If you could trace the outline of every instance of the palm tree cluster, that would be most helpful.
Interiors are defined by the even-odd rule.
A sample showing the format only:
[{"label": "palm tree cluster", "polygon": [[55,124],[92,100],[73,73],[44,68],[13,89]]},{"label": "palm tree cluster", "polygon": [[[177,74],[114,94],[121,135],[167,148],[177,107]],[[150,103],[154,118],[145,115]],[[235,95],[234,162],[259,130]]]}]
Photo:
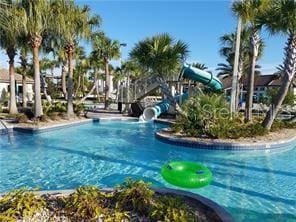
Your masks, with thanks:
[{"label": "palm tree cluster", "polygon": [[[263,55],[264,44],[260,36],[260,31],[264,28],[268,30],[272,35],[280,33],[288,36],[288,38],[285,49],[285,54],[284,65],[282,65],[282,82],[276,102],[270,106],[270,108],[262,124],[265,128],[269,130],[277,114],[293,80],[295,78],[296,66],[296,2],[293,0],[246,0],[240,1],[238,0],[233,2],[232,9],[235,14],[243,20],[243,28],[241,33],[238,72],[238,83],[241,79],[242,75],[247,75],[248,82],[245,117],[246,121],[252,120],[252,112],[254,88],[254,75],[260,73],[260,67],[257,63],[257,60]],[[218,64],[217,70],[219,70],[218,76],[222,78],[232,75],[234,62],[234,47],[236,42],[235,33],[231,33],[221,37],[221,41],[223,46],[219,53],[226,59],[227,64]],[[239,88],[237,88],[237,97],[239,94]]]},{"label": "palm tree cluster", "polygon": [[[43,115],[42,102],[42,92],[48,99],[46,89],[42,84],[41,78],[48,69],[52,72],[57,67],[61,67],[61,73],[62,91],[67,101],[67,113],[70,118],[74,116],[73,103],[76,95],[80,92],[84,95],[86,82],[88,78],[86,74],[92,71],[96,75],[97,70],[104,68],[105,70],[107,82],[106,87],[106,101],[109,97],[108,85],[110,85],[109,70],[109,60],[119,57],[119,42],[111,40],[102,32],[98,32],[101,22],[101,18],[97,15],[93,15],[88,6],[78,6],[71,0],[53,0],[49,1],[45,0],[36,1],[28,0],[13,1],[7,0],[0,0],[0,47],[5,50],[9,60],[10,93],[9,110],[10,114],[14,114],[18,112],[15,92],[15,80],[14,73],[16,56],[19,55],[20,62],[22,67],[18,69],[23,76],[23,107],[27,107],[26,90],[26,75],[32,72],[34,79],[34,116],[37,118]],[[79,44],[79,42],[92,41],[93,52],[87,57]],[[40,62],[39,55],[44,57]],[[32,59],[32,64],[30,64],[30,59]],[[98,64],[104,64],[103,67]]]}]

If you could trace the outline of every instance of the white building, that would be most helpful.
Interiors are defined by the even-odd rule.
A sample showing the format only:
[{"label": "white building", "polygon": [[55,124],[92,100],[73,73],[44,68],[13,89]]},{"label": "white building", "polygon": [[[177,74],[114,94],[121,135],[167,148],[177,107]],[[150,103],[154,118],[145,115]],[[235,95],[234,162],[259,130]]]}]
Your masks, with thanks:
[{"label": "white building", "polygon": [[[10,88],[9,71],[6,69],[0,69],[0,95],[2,94],[3,90],[4,90],[9,93]],[[17,101],[21,101],[22,97],[22,75],[15,73],[16,89],[16,91]],[[27,77],[26,86],[27,84],[27,95],[28,101],[32,101],[33,99],[33,86],[34,82],[32,78]]]}]

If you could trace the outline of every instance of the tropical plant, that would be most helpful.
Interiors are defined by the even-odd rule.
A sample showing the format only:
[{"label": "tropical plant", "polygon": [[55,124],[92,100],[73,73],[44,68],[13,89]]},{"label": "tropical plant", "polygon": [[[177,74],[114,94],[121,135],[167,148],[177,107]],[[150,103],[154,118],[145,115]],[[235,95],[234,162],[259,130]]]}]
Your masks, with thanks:
[{"label": "tropical plant", "polygon": [[176,122],[173,126],[173,129],[178,132],[180,132],[187,136],[196,137],[219,138],[231,138],[248,137],[256,135],[262,135],[266,133],[264,129],[259,123],[254,123],[244,124],[240,116],[238,115],[232,115],[229,109],[229,106],[226,101],[223,95],[212,94],[212,95],[203,94],[199,94],[191,98],[182,106],[184,115],[179,116]]},{"label": "tropical plant", "polygon": [[[219,51],[220,55],[226,59],[227,63],[228,64],[221,63],[217,65],[220,66],[216,69],[220,72],[216,75],[220,78],[225,78],[229,76],[232,76],[233,72],[234,57],[235,51],[234,51],[236,39],[236,33],[228,33],[230,34],[225,34],[219,38],[222,45],[222,47]],[[243,28],[241,32],[240,48],[238,76],[238,80],[240,80],[243,75],[249,72],[250,68],[250,60],[251,62],[250,53],[250,46],[249,42],[250,34],[250,29],[246,28]],[[264,45],[263,41],[261,38],[259,42],[258,55],[258,59],[263,55]],[[260,73],[260,66],[256,64],[255,69],[255,75],[259,75]]]},{"label": "tropical plant", "polygon": [[295,77],[296,69],[296,2],[293,0],[283,0],[275,1],[271,1],[270,6],[264,15],[258,18],[258,22],[264,25],[269,30],[271,34],[281,33],[287,35],[288,37],[285,49],[285,57],[283,66],[284,68],[283,74],[282,81],[278,94],[275,100],[270,107],[262,124],[268,130],[270,130],[275,118],[278,113],[283,102]]},{"label": "tropical plant", "polygon": [[202,70],[207,70],[208,68],[205,64],[196,62],[197,63],[193,63],[191,64],[193,68],[194,67]]},{"label": "tropical plant", "polygon": [[94,51],[93,54],[98,58],[96,59],[101,59],[103,60],[106,79],[105,90],[105,109],[107,109],[109,105],[110,90],[111,86],[111,82],[109,70],[109,61],[112,59],[118,59],[120,56],[120,45],[119,41],[108,38],[103,32],[98,32],[100,33],[93,33],[92,38],[92,43]]},{"label": "tropical plant", "polygon": [[[279,89],[273,88],[267,90],[267,101],[269,105],[271,104],[275,104],[276,102],[277,96],[279,92]],[[296,97],[292,91],[288,91],[282,103],[282,105],[288,105],[292,106],[295,105],[296,99]]]},{"label": "tropical plant", "polygon": [[7,55],[9,59],[9,71],[10,89],[9,112],[10,114],[14,114],[18,112],[17,107],[16,101],[16,97],[15,74],[14,60],[17,53],[16,50],[17,50],[18,38],[21,34],[24,29],[23,23],[22,23],[20,18],[23,18],[25,13],[23,9],[16,4],[11,4],[11,7],[7,7],[4,11],[4,14],[8,17],[3,20],[3,26],[0,26],[0,47],[6,50]]},{"label": "tropical plant", "polygon": [[143,215],[148,216],[150,211],[151,211],[153,202],[152,203],[152,198],[155,192],[150,189],[150,185],[141,180],[139,181],[134,181],[130,179],[127,179],[122,185],[117,188],[118,189],[117,200],[117,206],[121,209],[128,211],[133,211],[137,212],[141,215]]},{"label": "tropical plant", "polygon": [[189,211],[188,211],[186,206],[181,198],[177,198],[169,196],[161,196],[159,197],[158,197],[153,209],[151,213],[151,218],[156,221],[162,221],[166,222],[175,221],[186,222],[192,222],[196,221],[193,213]]},{"label": "tropical plant", "polygon": [[28,218],[32,217],[34,214],[39,212],[46,207],[45,201],[42,197],[36,196],[32,190],[31,190],[23,188],[16,190],[12,191],[1,197],[0,202],[0,221],[17,221]]},{"label": "tropical plant", "polygon": [[90,37],[91,33],[93,27],[98,27],[100,23],[100,18],[97,16],[91,17],[89,7],[85,6],[81,7],[74,4],[74,1],[57,0],[52,4],[52,8],[54,8],[56,16],[55,23],[57,35],[61,38],[63,43],[67,58],[68,66],[67,94],[67,114],[69,118],[74,117],[73,98],[74,93],[73,78],[73,71],[74,69],[73,58],[78,41],[82,38],[86,38]]},{"label": "tropical plant", "polygon": [[174,75],[179,72],[183,62],[188,54],[188,45],[180,40],[176,41],[170,35],[165,33],[153,36],[145,39],[137,43],[130,53],[130,57],[146,72],[150,73],[153,75],[157,75],[162,89],[164,93],[165,93],[170,104],[174,106],[176,105],[176,111],[181,112],[180,108],[176,102],[173,97],[170,89],[168,85],[165,80],[165,78]]},{"label": "tropical plant", "polygon": [[247,99],[246,102],[245,117],[246,121],[251,121],[252,117],[253,96],[254,92],[254,81],[256,62],[258,58],[259,49],[261,40],[260,35],[260,25],[256,22],[258,17],[265,11],[269,4],[269,0],[256,0],[240,1],[238,0],[233,3],[232,8],[235,14],[241,18],[244,24],[248,25],[250,29],[250,67],[248,77]]},{"label": "tropical plant", "polygon": [[79,188],[74,192],[74,193],[70,195],[68,202],[67,200],[66,210],[70,216],[76,220],[90,220],[90,221],[98,219],[101,215],[107,214],[106,208],[105,210],[104,208],[104,204],[105,198],[106,200],[108,196],[104,193],[100,191],[97,187],[91,186],[84,186]]},{"label": "tropical plant", "polygon": [[[236,89],[237,90],[232,90],[236,93],[235,106],[237,111],[238,109],[240,90],[240,85],[242,85],[242,81],[245,74],[250,72],[250,65],[251,67],[250,60],[251,62],[250,53],[250,46],[249,42],[250,34],[250,29],[244,27],[241,32],[239,60],[237,78],[238,83]],[[226,78],[233,75],[234,61],[235,53],[236,33],[232,33],[228,34],[224,34],[220,39],[223,47],[220,50],[220,55],[226,59],[227,63],[219,63],[217,70],[219,71],[217,75],[220,78]],[[264,42],[260,39],[259,43],[258,54],[258,60],[262,56],[264,47]],[[255,75],[260,75],[260,68],[262,67],[256,64],[255,67]]]},{"label": "tropical plant", "polygon": [[188,54],[188,45],[181,41],[175,41],[170,35],[165,33],[166,34],[162,34],[156,35],[150,38],[147,38],[137,43],[130,53],[130,57],[137,63],[145,70],[152,73],[165,77],[174,74],[180,67]]},{"label": "tropical plant", "polygon": [[40,68],[39,59],[39,53],[42,42],[43,36],[47,33],[51,31],[56,27],[52,25],[55,18],[55,13],[51,9],[49,1],[40,1],[22,0],[21,3],[26,12],[25,17],[21,20],[24,22],[26,29],[25,35],[29,37],[29,43],[31,47],[33,56],[34,85],[34,116],[39,117],[43,115],[41,96]]}]

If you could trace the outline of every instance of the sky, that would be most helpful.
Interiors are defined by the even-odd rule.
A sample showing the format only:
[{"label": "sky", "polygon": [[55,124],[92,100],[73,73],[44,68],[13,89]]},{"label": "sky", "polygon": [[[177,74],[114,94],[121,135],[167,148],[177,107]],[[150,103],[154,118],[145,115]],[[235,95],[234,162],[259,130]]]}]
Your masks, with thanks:
[{"label": "sky", "polygon": [[[115,39],[127,44],[126,48],[122,48],[122,60],[128,59],[128,54],[131,49],[138,41],[150,36],[164,32],[168,33],[176,39],[186,42],[189,46],[190,53],[188,58],[188,62],[197,62],[204,63],[208,66],[210,70],[215,70],[218,63],[225,62],[218,52],[221,47],[219,37],[226,33],[234,32],[236,28],[237,20],[231,11],[231,1],[224,1],[220,0],[212,1],[201,0],[189,1],[167,1],[169,0],[149,1],[138,0],[130,1],[121,1],[77,0],[76,2],[82,5],[86,4],[89,5],[93,13],[100,15],[103,21],[101,28],[110,38]],[[262,73],[269,74],[276,70],[275,67],[282,63],[283,59],[283,50],[286,36],[271,36],[263,29],[262,36],[266,45],[264,55],[258,62],[262,67]],[[0,58],[0,67],[7,67],[7,58],[4,51],[1,51]]]}]

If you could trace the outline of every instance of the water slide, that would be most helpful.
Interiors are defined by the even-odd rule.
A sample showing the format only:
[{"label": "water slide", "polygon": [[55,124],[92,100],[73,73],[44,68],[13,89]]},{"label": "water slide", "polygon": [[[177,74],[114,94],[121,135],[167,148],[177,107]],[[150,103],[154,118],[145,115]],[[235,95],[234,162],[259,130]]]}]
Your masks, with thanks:
[{"label": "water slide", "polygon": [[[220,80],[211,73],[199,69],[192,66],[188,64],[184,64],[180,74],[179,79],[183,78],[202,83],[204,85],[208,88],[213,91],[217,91],[222,90],[223,86]],[[168,111],[170,105],[168,101],[166,100],[165,100],[160,103],[159,103],[152,107],[148,107],[144,110],[142,115],[140,116],[140,120],[147,121],[149,121],[157,118],[160,114],[165,113]],[[181,100],[182,101],[186,100],[189,96],[188,93],[184,93],[184,94],[174,97],[175,101],[180,101],[180,96],[182,97]]]}]

